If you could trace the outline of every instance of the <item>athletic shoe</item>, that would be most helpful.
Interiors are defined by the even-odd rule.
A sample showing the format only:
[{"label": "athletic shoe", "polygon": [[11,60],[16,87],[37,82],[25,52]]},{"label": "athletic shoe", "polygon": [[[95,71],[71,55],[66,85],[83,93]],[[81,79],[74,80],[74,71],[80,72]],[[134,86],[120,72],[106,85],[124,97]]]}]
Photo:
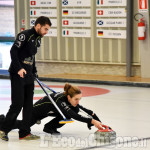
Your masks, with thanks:
[{"label": "athletic shoe", "polygon": [[0,139],[5,140],[3,141],[8,141],[8,139],[9,141],[8,136],[5,132],[1,131],[0,132]]},{"label": "athletic shoe", "polygon": [[22,138],[18,138],[21,140],[35,140],[40,139],[40,136],[32,135],[34,134],[30,134]]},{"label": "athletic shoe", "polygon": [[58,129],[52,129],[44,128],[43,131],[47,133],[49,133],[53,135],[60,135],[61,133],[56,130]]},{"label": "athletic shoe", "polygon": [[0,120],[4,120],[5,119],[5,115],[1,114],[3,115],[0,115]]}]

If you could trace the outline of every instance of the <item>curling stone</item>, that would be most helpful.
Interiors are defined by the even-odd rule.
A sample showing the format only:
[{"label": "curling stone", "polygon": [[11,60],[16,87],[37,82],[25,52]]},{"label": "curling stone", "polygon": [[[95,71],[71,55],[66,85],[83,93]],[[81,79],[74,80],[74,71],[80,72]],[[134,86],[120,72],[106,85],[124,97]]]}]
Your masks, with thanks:
[{"label": "curling stone", "polygon": [[116,132],[112,130],[113,129],[105,125],[102,125],[103,128],[99,130],[98,130],[94,133],[94,137],[96,141],[97,140],[101,142],[110,142],[116,139]]}]

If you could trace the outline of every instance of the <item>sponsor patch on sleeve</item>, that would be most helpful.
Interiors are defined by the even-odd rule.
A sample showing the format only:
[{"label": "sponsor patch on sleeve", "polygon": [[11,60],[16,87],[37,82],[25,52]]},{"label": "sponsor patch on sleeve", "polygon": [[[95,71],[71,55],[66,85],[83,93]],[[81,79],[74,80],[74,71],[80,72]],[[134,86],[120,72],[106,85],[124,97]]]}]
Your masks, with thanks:
[{"label": "sponsor patch on sleeve", "polygon": [[25,35],[24,34],[20,34],[19,36],[19,40],[22,41],[26,40],[25,39]]},{"label": "sponsor patch on sleeve", "polygon": [[15,43],[15,46],[19,48],[21,47],[21,42],[17,40]]}]

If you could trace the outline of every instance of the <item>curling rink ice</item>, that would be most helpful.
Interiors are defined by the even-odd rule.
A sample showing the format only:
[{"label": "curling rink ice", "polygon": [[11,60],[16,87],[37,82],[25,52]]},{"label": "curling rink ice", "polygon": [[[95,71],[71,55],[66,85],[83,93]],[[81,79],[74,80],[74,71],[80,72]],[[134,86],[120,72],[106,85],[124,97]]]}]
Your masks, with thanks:
[{"label": "curling rink ice", "polygon": [[[48,117],[42,121],[40,125],[34,125],[31,129],[33,134],[40,135],[41,139],[34,141],[20,141],[18,138],[18,130],[12,130],[9,134],[9,141],[7,142],[0,140],[0,150],[54,150],[59,149],[57,150],[85,149],[83,150],[92,149],[98,149],[107,150],[111,149],[118,150],[150,150],[150,89],[146,88],[121,86],[95,85],[91,84],[84,84],[72,83],[75,85],[81,86],[83,93],[83,97],[80,102],[81,105],[94,111],[101,120],[103,124],[110,125],[115,132],[116,130],[117,136],[116,141],[106,142],[94,141],[94,133],[98,130],[94,127],[92,127],[92,130],[89,130],[86,123],[83,123],[76,121],[73,123],[67,124],[58,130],[62,134],[59,136],[52,136],[43,132],[43,127],[45,123],[52,119],[52,117]],[[6,114],[9,108],[10,104],[10,81],[0,79],[0,114]],[[63,85],[66,83],[52,82],[43,82],[56,91],[63,91]],[[34,102],[41,97],[45,96],[45,95],[35,82],[36,85]],[[21,119],[21,112],[20,114],[17,119]]]}]

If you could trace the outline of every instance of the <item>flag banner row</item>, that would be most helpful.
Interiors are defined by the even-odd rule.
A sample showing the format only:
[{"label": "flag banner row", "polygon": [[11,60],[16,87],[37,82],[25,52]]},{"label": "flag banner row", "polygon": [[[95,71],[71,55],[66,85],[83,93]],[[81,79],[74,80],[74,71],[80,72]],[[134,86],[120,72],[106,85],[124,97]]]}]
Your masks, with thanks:
[{"label": "flag banner row", "polygon": [[[62,2],[62,7],[91,7],[91,0],[61,0]],[[30,7],[57,7],[57,0],[30,0]],[[99,6],[127,6],[127,0],[96,0],[96,5]]]},{"label": "flag banner row", "polygon": [[[126,20],[127,14],[127,12],[125,6],[127,6],[127,0],[98,0],[93,3],[93,0],[60,0],[60,1],[56,0],[30,0],[30,26],[34,26],[35,20],[40,16],[45,16],[49,17],[52,23],[52,27],[46,36],[57,37],[57,15],[61,14],[61,22],[59,22],[61,25],[62,37],[86,37],[90,38],[91,36],[91,30],[92,20],[93,14],[95,17],[96,25],[95,32],[96,32],[95,36],[98,38],[109,38],[126,39],[126,30],[118,30],[108,29],[107,31],[107,28],[126,28],[127,24]],[[91,7],[95,2],[96,5],[96,12],[94,13],[91,12]],[[61,8],[59,12],[57,6],[58,2],[60,2],[62,2],[61,3]],[[111,8],[106,8],[105,6],[109,7]],[[57,12],[61,13],[57,14]],[[140,6],[143,7],[143,5]],[[121,8],[118,7],[121,6]]]}]

